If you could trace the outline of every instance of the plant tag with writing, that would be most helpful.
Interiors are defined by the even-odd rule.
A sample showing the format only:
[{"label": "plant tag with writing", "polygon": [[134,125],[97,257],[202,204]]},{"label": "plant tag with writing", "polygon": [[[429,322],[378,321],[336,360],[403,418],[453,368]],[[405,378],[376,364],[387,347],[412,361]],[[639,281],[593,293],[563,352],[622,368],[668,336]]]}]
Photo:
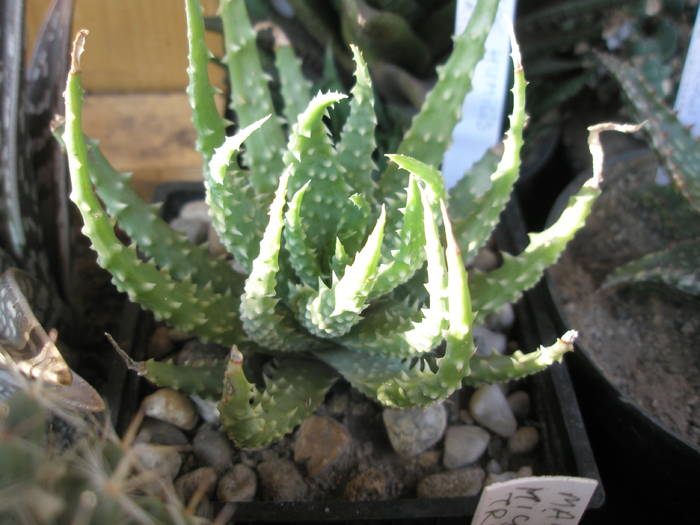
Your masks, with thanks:
[{"label": "plant tag with writing", "polygon": [[[696,137],[700,137],[700,7],[695,21],[688,50],[686,56],[675,101],[674,108],[680,121],[690,127],[692,135]],[[659,167],[656,178],[657,184],[666,185],[670,183],[670,179],[663,168]]]},{"label": "plant tag with writing", "polygon": [[578,524],[598,484],[596,480],[587,478],[560,476],[533,476],[492,484],[484,489],[470,525],[574,525]]},{"label": "plant tag with writing", "polygon": [[[510,47],[508,26],[512,23],[516,4],[516,0],[500,0],[495,22],[486,41],[484,56],[475,69],[472,81],[472,90],[465,98],[462,110],[462,118],[453,131],[453,141],[443,160],[442,170],[447,188],[453,186],[472,165],[491,147],[497,144],[502,138],[503,111],[508,89],[509,66],[510,62],[509,51]],[[475,6],[477,0],[458,0],[456,8],[455,23],[455,33],[459,34],[464,30]]]}]

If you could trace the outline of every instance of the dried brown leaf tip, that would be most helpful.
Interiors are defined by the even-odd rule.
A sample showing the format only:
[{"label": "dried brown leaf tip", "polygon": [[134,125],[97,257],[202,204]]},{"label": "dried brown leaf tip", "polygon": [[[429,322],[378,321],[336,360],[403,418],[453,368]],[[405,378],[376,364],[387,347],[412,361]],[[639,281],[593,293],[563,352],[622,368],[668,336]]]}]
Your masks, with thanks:
[{"label": "dried brown leaf tip", "polygon": [[71,67],[69,72],[71,75],[76,74],[80,72],[80,60],[81,56],[84,51],[85,47],[85,41],[89,31],[85,29],[81,29],[76,35],[73,44],[71,55]]}]

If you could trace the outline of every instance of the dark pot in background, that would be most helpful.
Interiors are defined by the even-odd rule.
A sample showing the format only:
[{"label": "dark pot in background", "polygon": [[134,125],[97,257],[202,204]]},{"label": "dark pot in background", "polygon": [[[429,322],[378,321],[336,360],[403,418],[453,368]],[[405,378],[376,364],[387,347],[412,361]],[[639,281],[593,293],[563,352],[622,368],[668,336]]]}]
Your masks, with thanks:
[{"label": "dark pot in background", "polygon": [[[700,472],[700,448],[678,435],[655,419],[651,414],[619,389],[595,362],[589,349],[578,339],[575,352],[566,358],[606,489],[607,499],[604,523],[697,523],[697,517],[687,509],[697,497],[697,477]],[[555,331],[571,325],[568,321],[557,285],[549,275],[533,294],[546,313],[539,317],[550,322]],[[624,171],[630,173],[625,163],[641,162],[650,155],[646,150],[637,149],[616,155],[606,163],[606,170],[611,172],[621,166]],[[552,215],[556,216],[567,194],[565,190]]]},{"label": "dark pot in background", "polygon": [[[697,517],[687,509],[697,498],[697,477],[700,472],[700,450],[662,425],[612,383],[590,357],[585,347],[577,344],[575,352],[566,358],[585,423],[606,490],[607,500],[604,523],[688,523],[697,523]],[[565,326],[561,311],[551,304],[551,311],[560,315],[553,325],[560,329]],[[548,289],[537,290],[542,300],[551,300]],[[552,287],[551,279],[546,283]]]},{"label": "dark pot in background", "polygon": [[[359,520],[379,520],[384,523],[399,523],[405,521],[416,523],[464,523],[474,513],[479,497],[440,499],[409,499],[361,502],[338,501],[277,503],[265,502],[238,503],[235,518],[237,523],[256,523],[347,522]],[[544,471],[537,473],[579,476],[600,479],[572,386],[565,365],[555,365],[547,371],[527,379],[527,388],[530,393],[535,417],[541,424],[540,460]],[[164,183],[155,190],[154,201],[161,203],[161,215],[167,220],[174,218],[182,206],[189,201],[203,198],[204,192],[200,182]],[[518,339],[525,348],[534,348],[541,341],[551,342],[559,334],[541,329],[535,321],[542,309],[529,295],[516,306]],[[517,207],[511,206],[506,214],[506,224],[498,235],[498,245],[513,249],[518,238],[521,244],[526,239]],[[601,483],[590,503],[589,509],[599,508],[604,502],[605,494]],[[141,316],[138,331],[143,334],[143,326],[149,324],[148,316]],[[596,515],[594,511],[587,514],[587,520]]]}]

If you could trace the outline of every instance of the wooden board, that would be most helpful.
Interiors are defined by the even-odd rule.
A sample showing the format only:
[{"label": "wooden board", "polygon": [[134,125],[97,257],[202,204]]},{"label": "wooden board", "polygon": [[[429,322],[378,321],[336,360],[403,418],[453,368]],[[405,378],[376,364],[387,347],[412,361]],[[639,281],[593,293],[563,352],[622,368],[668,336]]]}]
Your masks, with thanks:
[{"label": "wooden board", "polygon": [[[92,138],[99,140],[101,149],[112,165],[120,171],[133,172],[132,185],[143,198],[149,200],[155,187],[161,182],[177,180],[201,180],[201,156],[194,150],[195,133],[191,123],[191,111],[185,94],[180,92],[165,93],[143,93],[93,94],[86,97],[83,115],[85,132]],[[221,96],[218,101],[221,110],[224,103]]]},{"label": "wooden board", "polygon": [[[187,63],[187,48],[184,4],[182,0],[76,0],[76,7],[73,30],[87,28],[90,32],[83,60],[83,78],[86,89],[93,92],[153,91],[171,91],[185,88],[187,81],[185,70]],[[26,0],[27,53],[31,53],[32,46],[51,0]],[[221,38],[216,35],[208,35],[209,48],[220,56],[223,46]],[[206,15],[215,15],[218,0],[201,0]],[[209,72],[213,82],[220,87],[224,73],[213,65]]]}]

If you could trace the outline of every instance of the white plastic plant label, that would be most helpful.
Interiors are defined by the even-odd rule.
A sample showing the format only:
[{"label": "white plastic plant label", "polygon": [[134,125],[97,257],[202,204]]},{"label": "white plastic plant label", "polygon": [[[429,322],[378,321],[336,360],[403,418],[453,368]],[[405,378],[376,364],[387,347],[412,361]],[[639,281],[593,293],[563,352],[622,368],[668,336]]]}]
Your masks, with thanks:
[{"label": "white plastic plant label", "polygon": [[[691,134],[696,137],[700,137],[700,15],[700,8],[698,8],[689,46],[686,56],[674,105],[674,109],[677,113],[678,119],[684,124],[690,127]],[[659,167],[656,178],[656,182],[661,185],[666,185],[670,183],[670,179],[663,168]]]},{"label": "white plastic plant label", "polygon": [[[453,131],[453,142],[443,158],[442,170],[447,188],[452,187],[472,165],[491,147],[497,144],[502,138],[502,124],[505,99],[507,94],[510,62],[509,52],[510,46],[508,25],[512,23],[516,4],[516,0],[501,0],[495,22],[486,41],[484,56],[475,69],[472,85],[472,91],[466,96],[462,109],[462,118]],[[459,34],[463,31],[476,4],[476,0],[458,0],[455,19],[455,33]]]},{"label": "white plastic plant label", "polygon": [[691,126],[691,132],[696,137],[700,135],[700,25],[697,14],[687,55],[685,60],[680,82],[675,102],[674,108],[678,113],[679,120],[685,124]]},{"label": "white plastic plant label", "polygon": [[578,524],[598,484],[596,480],[587,478],[558,476],[536,476],[516,479],[489,485],[483,491],[473,518],[470,525],[574,525]]}]

